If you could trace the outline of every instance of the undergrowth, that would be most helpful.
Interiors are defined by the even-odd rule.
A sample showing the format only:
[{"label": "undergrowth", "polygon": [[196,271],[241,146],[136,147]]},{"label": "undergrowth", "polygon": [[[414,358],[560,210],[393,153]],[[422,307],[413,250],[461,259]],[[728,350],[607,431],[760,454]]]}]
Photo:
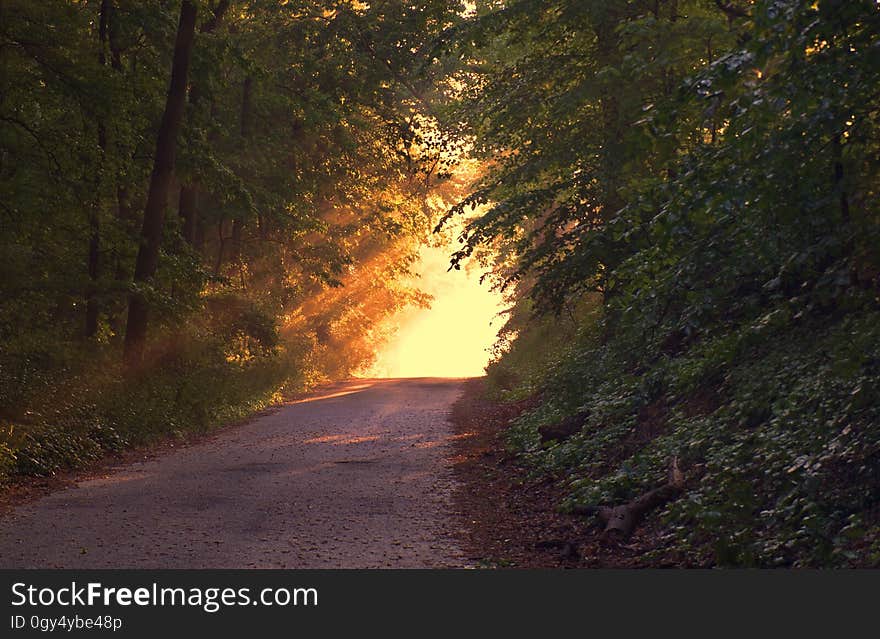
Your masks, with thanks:
[{"label": "undergrowth", "polygon": [[[658,513],[664,532],[655,554],[682,553],[720,566],[880,566],[880,312],[869,309],[804,325],[790,318],[771,326],[757,322],[698,341],[681,354],[659,356],[649,365],[630,370],[615,341],[569,349],[542,384],[542,404],[518,418],[508,433],[508,444],[530,462],[535,472],[563,478],[570,494],[563,506],[623,503],[663,483],[671,460],[677,458],[689,477],[685,494]],[[537,428],[576,413],[589,415],[581,432],[567,440],[542,445]]]},{"label": "undergrowth", "polygon": [[240,358],[229,352],[228,340],[219,340],[209,335],[191,333],[177,339],[174,348],[135,373],[124,373],[115,352],[82,357],[75,347],[59,349],[47,354],[33,347],[4,352],[0,367],[3,413],[0,419],[0,483],[24,476],[51,476],[60,471],[80,468],[109,453],[171,437],[182,438],[242,419],[279,399],[282,392],[306,388],[318,380],[304,350],[276,345]]}]

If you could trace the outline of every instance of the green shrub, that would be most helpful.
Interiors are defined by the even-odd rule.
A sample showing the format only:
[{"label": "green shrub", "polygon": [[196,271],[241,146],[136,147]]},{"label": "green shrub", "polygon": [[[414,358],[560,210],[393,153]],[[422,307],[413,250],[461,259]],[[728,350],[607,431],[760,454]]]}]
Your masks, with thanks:
[{"label": "green shrub", "polygon": [[[671,503],[661,514],[667,532],[659,551],[707,558],[718,565],[781,566],[877,565],[880,524],[876,509],[880,503],[880,312],[866,309],[835,320],[797,326],[782,325],[745,344],[737,331],[700,343],[675,358],[657,358],[651,367],[629,376],[613,363],[620,360],[614,342],[569,357],[544,384],[542,405],[520,417],[510,430],[507,441],[531,462],[536,472],[565,477],[570,495],[564,506],[622,503],[664,482],[670,460],[678,458],[691,477],[684,497]],[[563,442],[540,446],[537,427],[583,410],[590,412],[582,432]],[[669,407],[657,434],[632,444],[639,431],[643,408],[655,400],[658,387]],[[721,378],[705,373],[723,362]]]},{"label": "green shrub", "polygon": [[118,362],[118,353],[109,348],[103,355],[92,352],[86,358],[73,347],[53,353],[37,348],[29,350],[19,343],[17,351],[8,350],[0,355],[0,376],[11,383],[3,391],[9,407],[4,416],[12,425],[0,435],[0,478],[17,475],[49,476],[63,470],[79,468],[107,454],[165,437],[203,431],[246,417],[279,397],[282,387],[299,388],[307,381],[303,351],[289,352],[279,343],[273,320],[253,307],[236,303],[240,312],[214,313],[206,323],[163,337],[161,343],[172,345],[154,353],[148,364],[135,374],[125,374]]}]

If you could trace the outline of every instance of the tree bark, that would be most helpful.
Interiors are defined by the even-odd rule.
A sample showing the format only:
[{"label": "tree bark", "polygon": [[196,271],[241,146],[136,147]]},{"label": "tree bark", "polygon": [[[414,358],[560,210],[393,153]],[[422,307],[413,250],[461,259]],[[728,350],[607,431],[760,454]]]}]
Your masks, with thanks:
[{"label": "tree bark", "polygon": [[[157,138],[156,150],[141,233],[141,242],[136,261],[134,277],[135,284],[146,284],[151,280],[157,269],[166,208],[174,168],[176,145],[184,110],[189,69],[197,12],[197,6],[190,0],[183,0],[174,50],[170,84],[162,120]],[[136,291],[130,296],[124,348],[124,362],[127,368],[137,367],[142,361],[148,326],[148,304],[141,291]]]},{"label": "tree bark", "polygon": [[[197,176],[181,184],[179,199],[179,213],[182,223],[182,237],[189,245],[199,249],[198,232],[197,233],[200,198],[200,185]],[[200,33],[212,33],[221,25],[224,16],[230,4],[230,0],[220,0],[209,19],[199,29]],[[196,107],[200,99],[200,93],[197,85],[190,87],[189,102],[192,107]]]},{"label": "tree bark", "polygon": [[[120,25],[116,15],[116,0],[102,0],[99,27],[101,46],[99,61],[102,66],[107,65],[109,56],[109,66],[118,77],[124,74],[123,55],[124,49],[120,39]],[[119,167],[115,176],[115,189],[116,193],[115,212],[116,218],[128,236],[133,229],[137,215],[132,205],[124,168]],[[112,263],[113,277],[119,291],[123,290],[125,284],[130,278],[124,259],[125,250],[117,246],[110,247],[110,254],[105,256],[103,268],[109,270]],[[101,309],[106,315],[111,331],[116,335],[123,335],[127,300],[114,297],[112,301],[108,300]],[[117,144],[106,144],[118,160],[127,154],[131,160],[130,152]],[[117,114],[124,118],[126,114]]]},{"label": "tree bark", "polygon": [[219,277],[221,268],[223,263],[224,250],[225,246],[224,228],[224,220],[222,219],[217,223],[218,241],[218,245],[217,254],[214,267],[214,276]]},{"label": "tree bark", "polygon": [[94,337],[97,333],[100,310],[98,299],[98,286],[97,282],[100,275],[100,226],[98,212],[99,203],[97,201],[89,215],[90,234],[88,252],[87,269],[89,277],[89,283],[86,302],[85,335],[88,339]]},{"label": "tree bark", "polygon": [[838,192],[839,204],[839,208],[842,221],[845,225],[849,225],[851,221],[848,196],[844,182],[844,176],[843,153],[840,133],[836,133],[833,138],[834,161],[833,180],[834,188]]},{"label": "tree bark", "polygon": [[182,219],[182,235],[184,240],[191,246],[196,246],[196,233],[199,189],[194,179],[181,186],[179,198],[179,214]]},{"label": "tree bark", "polygon": [[[89,221],[90,233],[88,250],[87,267],[89,282],[86,298],[85,337],[90,338],[94,337],[97,333],[100,310],[98,299],[98,286],[97,282],[100,275],[100,226],[101,188],[100,169],[107,146],[107,136],[105,123],[102,117],[98,115],[97,122],[97,139],[100,155],[96,172],[95,187],[95,199],[89,214]],[[102,0],[99,10],[99,41],[98,62],[102,67],[106,66],[107,60],[106,51],[108,36],[111,7],[111,0]]]},{"label": "tree bark", "polygon": [[[107,32],[110,55],[110,67],[118,73],[123,73],[122,50],[119,40],[119,30],[118,21],[113,19],[115,9],[114,2],[110,0],[108,4],[107,23]],[[117,177],[117,186],[116,190],[117,200],[117,218],[125,222],[131,223],[133,216],[131,200],[128,190],[121,173]]]},{"label": "tree bark", "polygon": [[684,491],[685,478],[678,464],[678,459],[674,459],[671,464],[667,483],[644,494],[629,503],[617,506],[597,506],[575,507],[574,514],[595,515],[604,526],[602,538],[607,541],[613,540],[618,541],[628,538],[633,532],[640,521],[648,512],[674,499]]},{"label": "tree bark", "polygon": [[[242,139],[244,152],[246,152],[251,134],[252,124],[253,80],[251,76],[247,76],[244,81],[243,86],[242,101],[240,117],[240,132]],[[242,285],[245,286],[242,259],[242,238],[245,221],[243,214],[238,214],[233,220],[231,242],[231,256],[232,264],[238,269]]]},{"label": "tree bark", "polygon": [[[602,188],[603,192],[602,213],[604,219],[609,220],[625,204],[617,191],[621,186],[620,176],[624,162],[623,153],[624,128],[622,124],[626,119],[621,112],[620,98],[608,89],[600,100],[603,139],[600,159],[603,183]],[[616,62],[619,57],[619,37],[614,27],[616,22],[613,14],[609,14],[597,27],[597,57],[602,65]]]},{"label": "tree bark", "polygon": [[625,539],[629,537],[646,513],[670,501],[680,494],[682,490],[681,486],[670,483],[645,493],[630,503],[618,506],[599,509],[597,514],[599,518],[605,525],[602,535],[604,539]]},{"label": "tree bark", "polygon": [[244,81],[243,85],[242,106],[240,120],[240,132],[243,139],[245,140],[249,139],[252,128],[252,114],[253,92],[253,77],[247,76]]},{"label": "tree bark", "polygon": [[233,264],[237,266],[241,259],[241,248],[242,240],[243,222],[240,217],[236,217],[233,221],[231,235],[231,260]]}]

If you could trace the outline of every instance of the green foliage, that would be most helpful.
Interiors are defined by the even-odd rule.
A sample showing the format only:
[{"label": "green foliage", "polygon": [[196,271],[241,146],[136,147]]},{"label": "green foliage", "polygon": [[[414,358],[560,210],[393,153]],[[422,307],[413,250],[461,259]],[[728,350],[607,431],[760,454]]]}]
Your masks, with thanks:
[{"label": "green foliage", "polygon": [[486,368],[489,384],[487,390],[493,396],[504,401],[518,400],[534,395],[561,364],[576,350],[592,339],[601,309],[600,300],[594,296],[587,296],[577,304],[567,308],[558,316],[536,317],[531,299],[527,297],[518,298],[509,313],[507,321],[499,332],[492,359]]},{"label": "green foliage", "polygon": [[[83,464],[118,446],[222,424],[266,403],[281,387],[348,375],[370,361],[390,313],[428,299],[403,283],[417,248],[436,221],[431,203],[465,148],[480,165],[479,179],[444,218],[475,209],[452,263],[476,255],[508,293],[513,310],[489,373],[501,398],[541,397],[510,431],[508,441],[536,467],[568,482],[571,503],[624,501],[661,482],[671,459],[678,457],[690,480],[684,497],[665,508],[659,553],[687,553],[692,562],[726,565],[876,565],[880,559],[880,395],[880,210],[879,10],[871,0],[761,0],[725,3],[696,0],[485,0],[467,9],[456,1],[362,3],[313,0],[200,2],[184,126],[156,275],[146,280],[132,278],[180,4],[5,0],[0,8],[0,474],[48,474]],[[147,300],[151,338],[144,368],[123,375],[117,364],[131,295]],[[574,414],[587,415],[583,431],[562,443],[541,445],[536,428]]]},{"label": "green foliage", "polygon": [[[230,340],[229,336],[242,330],[240,319],[236,314],[226,324],[215,316],[203,327],[192,328],[184,334],[165,335],[171,347],[139,373],[124,375],[112,349],[96,360],[93,352],[89,358],[75,356],[64,368],[56,360],[53,368],[45,361],[35,363],[34,358],[3,359],[2,369],[10,388],[27,389],[26,403],[20,394],[16,399],[17,413],[4,415],[4,430],[0,438],[0,478],[21,475],[53,475],[59,471],[81,467],[110,452],[172,436],[181,437],[241,419],[278,399],[285,390],[301,390],[315,380],[310,375],[306,352],[281,347],[234,349],[270,337],[277,340],[277,329],[257,323],[257,330],[244,333],[250,342]],[[31,373],[34,369],[47,379],[39,391]]]},{"label": "green foliage", "polygon": [[[603,293],[603,322],[582,325],[594,337],[544,359],[550,375],[536,375],[534,366],[517,380],[522,390],[540,393],[542,405],[519,418],[508,439],[540,471],[565,479],[571,492],[567,504],[620,504],[662,483],[672,459],[678,458],[689,478],[686,493],[660,513],[664,534],[656,551],[700,564],[763,566],[878,565],[880,482],[880,358],[880,255],[880,218],[876,198],[880,15],[874,2],[752,2],[748,18],[727,16],[708,3],[655,3],[660,13],[628,3],[553,3],[567,20],[581,19],[569,41],[601,42],[600,26],[610,24],[619,41],[590,60],[607,60],[606,68],[588,72],[573,58],[553,70],[524,55],[531,83],[558,92],[561,78],[583,76],[585,89],[566,107],[578,120],[542,119],[542,110],[561,97],[510,104],[520,117],[510,131],[489,119],[489,135],[508,147],[509,160],[491,168],[474,198],[498,200],[470,229],[467,242],[498,247],[497,277],[519,280],[515,296],[535,298],[538,309],[559,309],[592,289]],[[589,415],[582,432],[563,442],[541,446],[537,428],[576,413]],[[543,46],[542,34],[503,11],[491,13],[499,43],[515,36]],[[578,130],[592,130],[559,167],[560,153],[547,145]],[[580,176],[598,191],[569,200],[561,175]],[[518,337],[526,343],[547,332],[547,318],[526,322]],[[619,136],[602,113],[612,98],[627,125]],[[519,76],[509,73],[487,80],[507,85]],[[496,51],[489,45],[485,58],[494,73]],[[515,340],[499,363],[517,358]],[[541,121],[554,126],[551,134],[536,135]],[[480,112],[479,101],[462,107]]]},{"label": "green foliage", "polygon": [[[0,355],[0,421],[0,473],[48,474],[84,464],[115,447],[225,423],[263,405],[283,386],[302,387],[330,377],[342,377],[367,364],[386,333],[382,322],[405,305],[426,303],[425,295],[401,283],[435,219],[427,197],[445,180],[456,155],[432,111],[444,67],[432,52],[433,40],[460,19],[460,1],[360,3],[315,0],[293,3],[264,0],[200,1],[184,114],[156,272],[147,278],[134,276],[157,137],[165,103],[181,1],[140,3],[115,0],[6,0],[0,4]],[[121,371],[119,366],[129,302],[135,296],[148,306],[149,337],[143,370]]]}]

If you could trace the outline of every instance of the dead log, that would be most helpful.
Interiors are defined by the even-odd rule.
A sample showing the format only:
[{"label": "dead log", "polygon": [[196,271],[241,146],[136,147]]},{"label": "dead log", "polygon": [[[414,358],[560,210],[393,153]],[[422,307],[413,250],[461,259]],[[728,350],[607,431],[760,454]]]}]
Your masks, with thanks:
[{"label": "dead log", "polygon": [[586,422],[590,414],[584,411],[569,417],[559,422],[544,425],[539,427],[538,432],[541,438],[541,444],[553,441],[564,440],[578,433]]},{"label": "dead log", "polygon": [[652,510],[676,498],[684,489],[684,476],[678,465],[678,460],[674,459],[670,467],[668,483],[647,492],[630,502],[617,506],[581,506],[574,509],[575,514],[590,515],[595,515],[604,527],[602,535],[603,540],[623,540],[629,537],[643,517]]}]

